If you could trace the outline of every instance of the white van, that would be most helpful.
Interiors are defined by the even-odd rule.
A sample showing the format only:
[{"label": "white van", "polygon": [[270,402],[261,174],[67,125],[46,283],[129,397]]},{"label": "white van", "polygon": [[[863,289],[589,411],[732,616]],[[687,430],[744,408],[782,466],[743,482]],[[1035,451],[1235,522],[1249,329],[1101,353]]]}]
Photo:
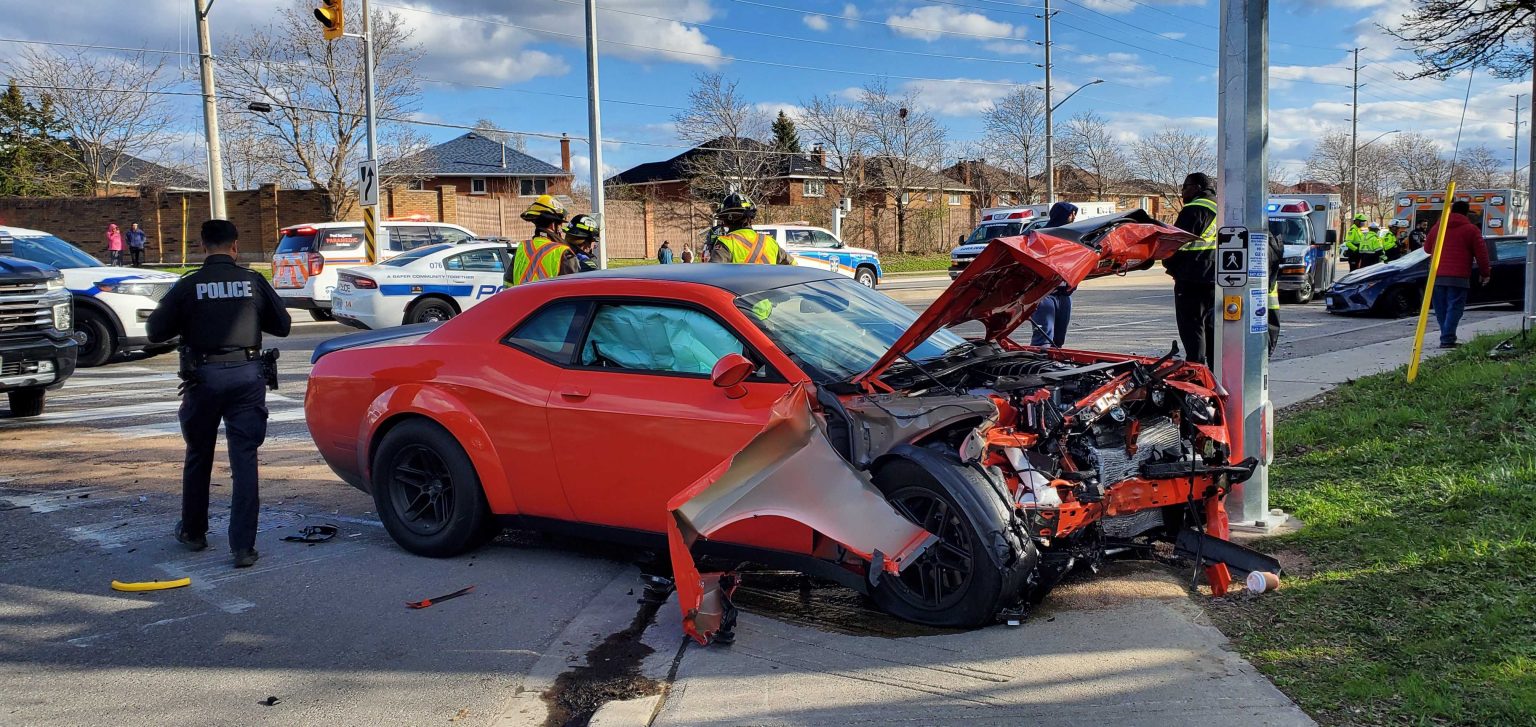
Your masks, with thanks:
[{"label": "white van", "polygon": [[[338,282],[337,273],[340,269],[365,265],[364,230],[362,222],[328,222],[284,228],[272,261],[274,287],[288,308],[309,310],[314,320],[329,320],[332,295]],[[387,221],[379,225],[377,245],[378,261],[386,260],[407,251],[434,244],[458,244],[476,240],[474,233],[457,225],[435,222]]]}]

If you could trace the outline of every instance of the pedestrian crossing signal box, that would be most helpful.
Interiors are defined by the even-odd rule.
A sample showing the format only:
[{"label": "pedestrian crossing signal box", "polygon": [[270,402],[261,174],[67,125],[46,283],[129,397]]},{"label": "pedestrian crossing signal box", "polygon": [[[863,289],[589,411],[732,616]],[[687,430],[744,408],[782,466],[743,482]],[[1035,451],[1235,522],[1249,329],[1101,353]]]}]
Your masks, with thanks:
[{"label": "pedestrian crossing signal box", "polygon": [[1228,321],[1242,321],[1242,311],[1243,296],[1239,295],[1225,295],[1223,303],[1223,320]]},{"label": "pedestrian crossing signal box", "polygon": [[[1216,279],[1219,286],[1226,288],[1246,288],[1249,282],[1248,254],[1249,250],[1249,233],[1246,227],[1223,227],[1218,230],[1217,239],[1217,270]],[[1231,317],[1226,320],[1236,320]]]}]

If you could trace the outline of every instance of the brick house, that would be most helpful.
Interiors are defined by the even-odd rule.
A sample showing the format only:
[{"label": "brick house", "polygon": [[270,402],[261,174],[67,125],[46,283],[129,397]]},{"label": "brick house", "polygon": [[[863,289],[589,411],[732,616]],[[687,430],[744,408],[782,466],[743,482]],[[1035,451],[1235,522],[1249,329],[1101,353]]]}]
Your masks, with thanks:
[{"label": "brick house", "polygon": [[404,186],[409,190],[433,190],[451,186],[458,196],[504,198],[510,203],[520,201],[525,205],[541,193],[569,197],[574,177],[570,170],[570,144],[568,138],[561,138],[561,166],[557,167],[477,132],[470,132],[386,166],[384,175],[411,179]]},{"label": "brick house", "polygon": [[[813,205],[825,202],[833,205],[841,196],[838,173],[825,166],[825,152],[819,146],[804,154],[774,154],[761,179],[771,181],[768,194],[754,201],[760,205]],[[702,144],[665,161],[643,163],[608,178],[604,186],[618,197],[621,191],[656,200],[684,201],[695,198],[691,170],[699,168],[714,150],[736,146],[729,139],[722,137]],[[738,146],[750,153],[773,153],[772,147],[752,139],[743,139]]]}]

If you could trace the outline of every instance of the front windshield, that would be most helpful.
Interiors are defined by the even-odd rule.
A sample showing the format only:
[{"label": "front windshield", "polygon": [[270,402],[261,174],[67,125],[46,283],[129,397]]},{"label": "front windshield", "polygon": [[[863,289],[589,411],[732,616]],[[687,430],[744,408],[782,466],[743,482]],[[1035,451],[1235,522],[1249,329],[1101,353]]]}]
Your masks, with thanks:
[{"label": "front windshield", "polygon": [[998,238],[1017,236],[1024,233],[1026,223],[1012,222],[1008,223],[984,225],[976,228],[967,239],[965,244],[982,244]]},{"label": "front windshield", "polygon": [[1285,245],[1305,245],[1310,243],[1310,230],[1305,218],[1269,218],[1268,223],[1270,234],[1276,237]]},{"label": "front windshield", "polygon": [[444,244],[440,244],[418,248],[409,252],[399,255],[379,264],[386,266],[403,267],[421,258],[441,251],[452,247],[452,245]]},{"label": "front windshield", "polygon": [[40,236],[20,236],[14,238],[14,255],[19,258],[51,266],[60,269],[95,267],[102,266],[102,263],[73,245],[59,238],[49,235]]},{"label": "front windshield", "polygon": [[[870,368],[896,341],[916,319],[917,313],[882,293],[867,288],[850,279],[806,282],[739,297],[736,304],[773,341],[818,383],[843,381]],[[941,329],[910,352],[909,357],[916,360],[936,357],[966,342],[959,335]]]}]

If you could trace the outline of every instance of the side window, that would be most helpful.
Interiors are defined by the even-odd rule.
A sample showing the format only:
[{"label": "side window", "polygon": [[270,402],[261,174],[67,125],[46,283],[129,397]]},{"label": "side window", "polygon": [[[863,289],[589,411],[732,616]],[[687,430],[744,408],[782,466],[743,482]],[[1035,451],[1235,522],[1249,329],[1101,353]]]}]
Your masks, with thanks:
[{"label": "side window", "polygon": [[788,244],[798,246],[809,246],[813,245],[813,239],[810,230],[796,229],[786,229],[782,241]]},{"label": "side window", "polygon": [[440,243],[453,244],[460,244],[475,239],[472,235],[458,229],[446,227],[435,227],[431,229],[435,235],[436,241]]},{"label": "side window", "polygon": [[503,272],[502,256],[494,249],[483,249],[463,253],[450,257],[446,263],[446,269],[474,272],[492,272],[499,273]]},{"label": "side window", "polygon": [[390,249],[397,251],[408,251],[434,243],[430,228],[422,226],[394,226],[389,228],[390,240]]},{"label": "side window", "polygon": [[1525,255],[1526,240],[1516,240],[1500,241],[1492,245],[1493,249],[1493,258],[1495,261],[1518,260],[1523,260]]},{"label": "side window", "polygon": [[827,248],[834,248],[838,247],[838,240],[828,232],[817,230],[811,231],[812,237],[812,244],[818,247]]},{"label": "side window", "polygon": [[594,314],[587,339],[582,346],[579,362],[584,365],[609,368],[707,376],[720,358],[729,353],[743,353],[746,349],[738,338],[707,314],[691,309],[673,306],[631,303],[599,304]]},{"label": "side window", "polygon": [[554,363],[562,365],[571,363],[583,327],[579,325],[590,305],[583,301],[561,301],[548,306],[536,312],[513,330],[503,342]]}]

